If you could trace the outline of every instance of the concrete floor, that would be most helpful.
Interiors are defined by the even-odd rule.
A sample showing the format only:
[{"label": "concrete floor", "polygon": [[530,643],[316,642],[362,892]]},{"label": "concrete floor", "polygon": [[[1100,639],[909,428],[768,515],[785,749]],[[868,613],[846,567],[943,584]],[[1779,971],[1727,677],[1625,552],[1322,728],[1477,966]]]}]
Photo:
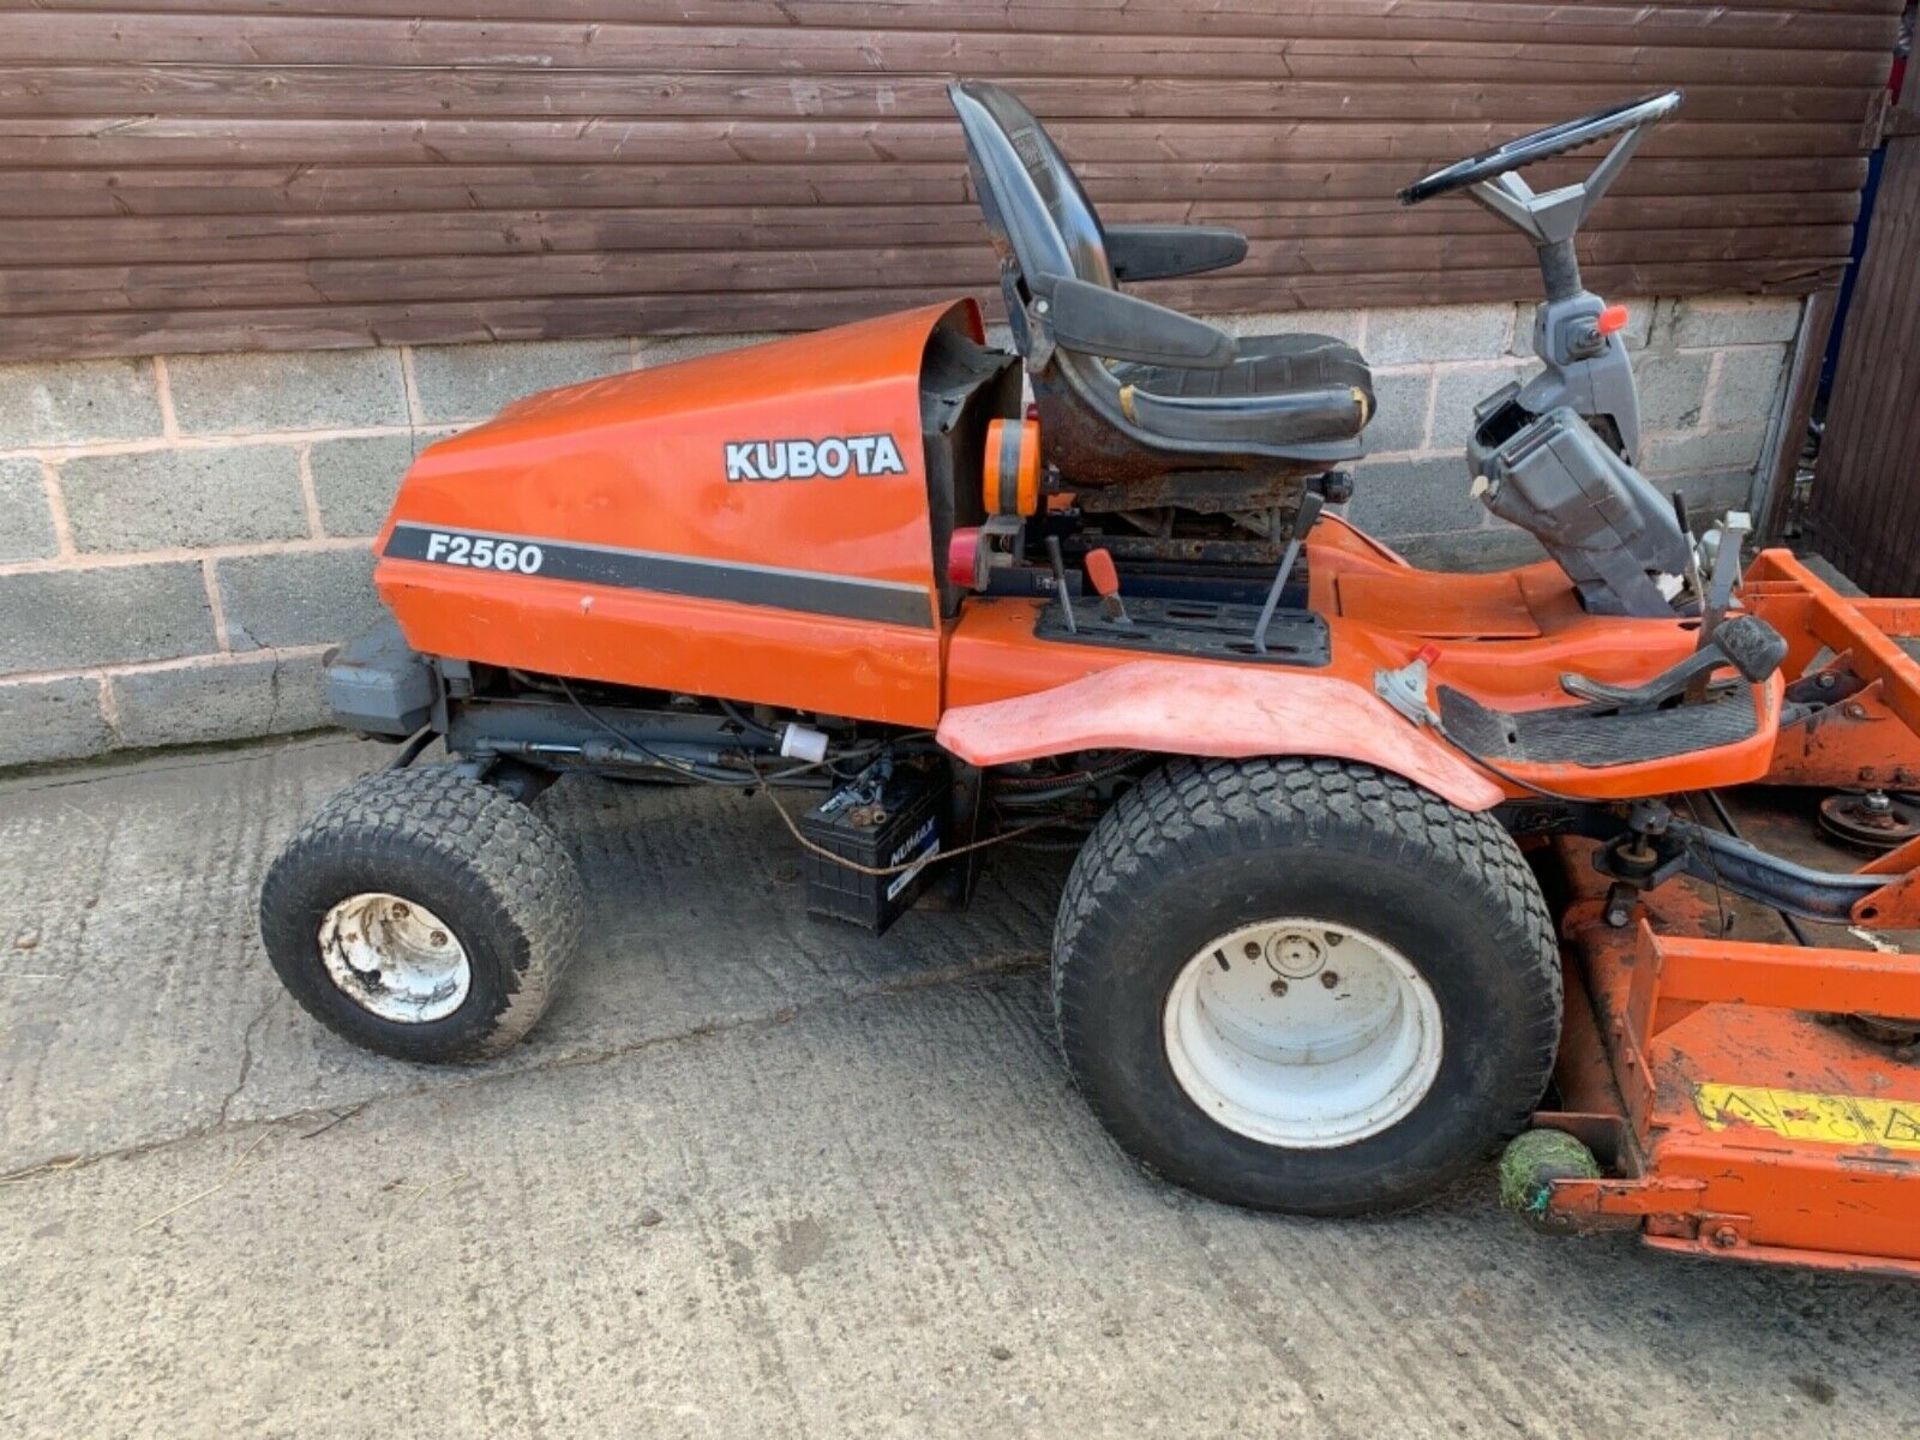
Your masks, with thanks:
[{"label": "concrete floor", "polygon": [[805,920],[793,848],[762,801],[569,782],[542,801],[578,843],[599,910],[588,951],[532,1041],[495,1065],[449,1074],[356,1053],[309,1022],[280,990],[257,947],[251,907],[262,866],[305,813],[384,752],[332,739],[0,781],[0,1435],[743,1435],[1911,1435],[1920,1420],[1920,1288],[1672,1259],[1620,1240],[1548,1241],[1497,1212],[1486,1172],[1413,1217],[1370,1223],[1299,1222],[1234,1212],[1152,1182],[1117,1153],[1072,1094],[1051,1040],[1042,963],[1060,869],[1001,859],[969,915],[912,914],[883,941]]}]

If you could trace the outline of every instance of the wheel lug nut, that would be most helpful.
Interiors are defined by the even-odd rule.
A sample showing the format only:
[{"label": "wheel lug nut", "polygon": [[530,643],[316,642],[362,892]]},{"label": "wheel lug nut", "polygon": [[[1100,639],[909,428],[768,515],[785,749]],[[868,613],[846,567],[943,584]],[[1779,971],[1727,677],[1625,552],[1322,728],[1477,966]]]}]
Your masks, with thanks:
[{"label": "wheel lug nut", "polygon": [[1277,997],[1283,996],[1287,993],[1288,985],[1284,979],[1275,979],[1270,986],[1271,993]]},{"label": "wheel lug nut", "polygon": [[410,907],[403,903],[395,903],[391,909],[391,914],[396,918],[404,919],[410,915]]},{"label": "wheel lug nut", "polygon": [[1321,982],[1324,987],[1330,990],[1336,988],[1339,983],[1339,977],[1337,973],[1327,969],[1321,973]]},{"label": "wheel lug nut", "polygon": [[1257,941],[1246,941],[1243,947],[1246,958],[1251,959],[1259,958],[1261,952],[1261,947]]},{"label": "wheel lug nut", "polygon": [[431,942],[434,946],[439,947],[443,946],[447,943],[448,939],[446,932],[439,930],[434,930],[431,934]]}]

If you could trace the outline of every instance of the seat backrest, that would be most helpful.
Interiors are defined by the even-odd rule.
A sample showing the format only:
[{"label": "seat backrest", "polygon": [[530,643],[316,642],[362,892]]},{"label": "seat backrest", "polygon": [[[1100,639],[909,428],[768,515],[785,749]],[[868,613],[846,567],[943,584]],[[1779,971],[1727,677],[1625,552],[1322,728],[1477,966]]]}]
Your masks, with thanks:
[{"label": "seat backrest", "polygon": [[1104,232],[1093,204],[1039,120],[1013,94],[988,83],[968,80],[951,83],[948,92],[962,125],[969,156],[969,166],[995,250],[1018,276],[1070,276],[1113,289],[1116,280],[1106,250]]},{"label": "seat backrest", "polygon": [[1125,417],[1119,382],[1099,358],[1066,348],[1050,349],[1038,366],[1027,316],[1032,284],[1043,277],[1075,279],[1117,290],[1101,224],[1090,199],[1038,119],[1013,94],[986,82],[962,80],[949,85],[949,97],[962,124],[974,186],[993,246],[1001,261],[1001,283],[1014,344],[1023,358],[1048,442],[1049,461],[1080,483],[1102,483],[1117,474],[1154,468],[1142,445],[1146,440]]}]

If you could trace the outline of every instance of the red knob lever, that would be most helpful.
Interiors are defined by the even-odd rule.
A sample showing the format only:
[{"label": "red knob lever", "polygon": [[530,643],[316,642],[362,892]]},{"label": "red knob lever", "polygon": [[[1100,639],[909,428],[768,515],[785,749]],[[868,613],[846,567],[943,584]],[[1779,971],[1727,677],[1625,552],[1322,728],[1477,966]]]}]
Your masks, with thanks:
[{"label": "red knob lever", "polygon": [[1101,598],[1101,609],[1104,617],[1115,624],[1128,625],[1132,624],[1119,593],[1119,579],[1110,553],[1104,549],[1094,549],[1087,552],[1084,562],[1086,575]]},{"label": "red knob lever", "polygon": [[1085,571],[1090,582],[1098,594],[1103,597],[1116,595],[1120,588],[1117,572],[1110,553],[1102,548],[1088,550],[1084,559]]}]

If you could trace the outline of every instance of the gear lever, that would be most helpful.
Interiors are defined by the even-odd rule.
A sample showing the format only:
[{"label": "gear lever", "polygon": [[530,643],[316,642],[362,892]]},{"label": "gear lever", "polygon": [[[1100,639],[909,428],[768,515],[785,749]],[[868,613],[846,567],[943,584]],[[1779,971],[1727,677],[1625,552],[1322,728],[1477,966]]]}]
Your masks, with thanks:
[{"label": "gear lever", "polygon": [[1297,512],[1290,539],[1275,574],[1253,632],[1252,641],[1256,653],[1264,655],[1267,651],[1265,638],[1287,582],[1290,578],[1307,535],[1317,522],[1326,501],[1318,491],[1309,490],[1303,497]]},{"label": "gear lever", "polygon": [[1060,607],[1065,627],[1069,634],[1077,634],[1077,625],[1068,589],[1062,549],[1059,538],[1053,535],[1047,535],[1045,542]]}]

